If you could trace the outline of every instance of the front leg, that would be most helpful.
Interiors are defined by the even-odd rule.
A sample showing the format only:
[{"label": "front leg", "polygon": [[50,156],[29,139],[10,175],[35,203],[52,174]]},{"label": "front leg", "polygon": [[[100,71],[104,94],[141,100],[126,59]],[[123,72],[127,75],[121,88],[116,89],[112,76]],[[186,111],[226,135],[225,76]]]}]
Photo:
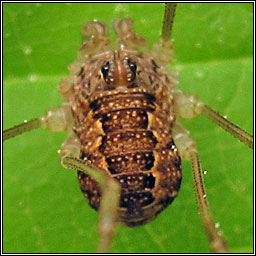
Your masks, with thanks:
[{"label": "front leg", "polygon": [[97,250],[98,253],[106,253],[109,251],[112,241],[115,229],[118,219],[118,210],[120,199],[120,184],[105,172],[101,170],[94,166],[89,166],[88,163],[80,159],[79,160],[80,150],[80,142],[75,133],[72,130],[65,141],[62,145],[60,153],[62,165],[66,168],[73,169],[81,171],[90,176],[99,183],[102,193],[102,197],[99,210],[99,220],[98,224],[99,238],[99,242]]}]

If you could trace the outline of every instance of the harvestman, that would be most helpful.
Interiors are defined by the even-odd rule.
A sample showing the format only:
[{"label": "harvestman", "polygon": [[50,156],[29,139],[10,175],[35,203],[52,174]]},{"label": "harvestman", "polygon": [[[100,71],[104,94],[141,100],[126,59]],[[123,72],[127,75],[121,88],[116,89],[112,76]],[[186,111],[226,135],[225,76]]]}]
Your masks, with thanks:
[{"label": "harvestman", "polygon": [[[145,40],[132,30],[132,20],[127,18],[116,20],[113,24],[117,37],[117,50],[112,50],[107,34],[107,28],[104,23],[96,21],[85,24],[82,31],[84,38],[91,36],[90,40],[85,40],[79,52],[78,60],[70,66],[71,75],[59,84],[59,90],[65,102],[61,106],[48,110],[45,116],[24,123],[4,131],[3,138],[5,140],[36,128],[46,128],[53,132],[68,130],[70,134],[60,148],[61,163],[64,167],[79,170],[79,179],[81,188],[92,207],[99,210],[99,221],[98,225],[100,238],[97,252],[108,252],[110,247],[116,224],[122,222],[130,226],[141,225],[153,220],[164,208],[168,206],[177,195],[181,180],[181,160],[191,160],[197,201],[203,224],[210,242],[210,247],[214,253],[228,252],[226,241],[219,234],[210,212],[205,190],[201,165],[195,142],[189,137],[189,133],[178,122],[178,118],[191,118],[199,114],[203,114],[247,145],[253,149],[253,137],[249,134],[226,119],[200,101],[193,95],[184,94],[174,88],[176,81],[174,76],[166,73],[164,69],[169,66],[173,53],[171,34],[176,4],[167,2],[166,6],[161,38],[154,46],[150,55],[143,54],[146,50]],[[130,174],[127,170],[134,170]]]}]

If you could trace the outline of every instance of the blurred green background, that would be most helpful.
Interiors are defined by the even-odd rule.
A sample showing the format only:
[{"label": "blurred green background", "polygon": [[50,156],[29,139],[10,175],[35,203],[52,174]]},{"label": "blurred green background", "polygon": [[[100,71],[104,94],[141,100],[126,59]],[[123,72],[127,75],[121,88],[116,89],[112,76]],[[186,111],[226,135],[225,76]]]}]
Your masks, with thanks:
[{"label": "blurred green background", "polygon": [[[104,20],[109,26],[114,19],[128,16],[134,19],[136,31],[144,36],[151,46],[159,38],[164,8],[164,4],[144,3],[137,4],[81,3],[64,4],[48,3],[3,3],[3,74],[4,78],[3,91],[3,125],[5,129],[22,122],[43,115],[48,108],[59,105],[61,100],[57,90],[57,85],[61,78],[68,75],[67,66],[75,60],[81,42],[80,29],[83,23],[95,19]],[[97,213],[87,205],[79,188],[75,172],[62,168],[57,152],[67,133],[53,133],[43,130],[36,130],[5,142],[3,154],[3,253],[79,253],[94,252],[97,244]],[[172,69],[180,72],[180,81],[179,88],[188,93],[195,93],[203,101],[249,132],[253,132],[253,9],[251,4],[242,3],[198,4],[178,4],[174,26],[173,36],[176,49]],[[197,141],[203,167],[208,172],[205,178],[207,193],[214,219],[218,222],[232,252],[248,253],[253,251],[253,153],[248,148],[211,122],[200,116],[190,120],[184,120],[184,126],[191,131],[191,136]],[[178,198],[153,222],[139,228],[118,227],[112,246],[112,253],[196,253],[209,252],[209,245],[201,223],[195,199],[190,163],[183,162],[183,181]],[[110,34],[113,39],[113,33],[110,26]]]}]

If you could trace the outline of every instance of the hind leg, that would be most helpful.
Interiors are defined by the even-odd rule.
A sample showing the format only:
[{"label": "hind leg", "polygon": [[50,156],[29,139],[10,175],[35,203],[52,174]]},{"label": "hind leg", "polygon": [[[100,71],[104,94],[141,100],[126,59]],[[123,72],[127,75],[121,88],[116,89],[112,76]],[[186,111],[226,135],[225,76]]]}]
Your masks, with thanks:
[{"label": "hind leg", "polygon": [[203,170],[202,172],[201,162],[197,150],[196,144],[190,137],[188,131],[184,129],[180,123],[176,122],[173,128],[173,137],[176,145],[179,151],[180,155],[183,160],[191,160],[194,182],[195,192],[198,205],[203,225],[209,240],[211,249],[213,253],[228,253],[229,251],[225,239],[221,236],[217,226],[213,218],[210,210],[206,192],[203,176]]},{"label": "hind leg", "polygon": [[97,181],[100,186],[102,193],[102,197],[100,205],[99,214],[98,230],[99,234],[99,242],[97,250],[97,253],[105,253],[109,252],[118,218],[118,209],[120,198],[120,184],[116,181],[105,172],[97,168],[92,166],[90,167],[86,161],[79,159],[80,149],[80,142],[75,133],[71,131],[64,143],[62,145],[60,154],[61,158],[61,162],[64,167],[81,171],[92,177]]}]

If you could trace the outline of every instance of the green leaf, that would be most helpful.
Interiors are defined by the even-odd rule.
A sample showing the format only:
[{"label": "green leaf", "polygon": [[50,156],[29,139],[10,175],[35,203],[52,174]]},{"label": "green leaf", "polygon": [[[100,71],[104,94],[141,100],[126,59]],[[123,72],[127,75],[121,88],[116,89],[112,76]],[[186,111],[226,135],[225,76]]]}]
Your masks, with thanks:
[{"label": "green leaf", "polygon": [[[109,26],[114,19],[126,16],[133,18],[136,31],[145,37],[151,46],[159,38],[164,8],[163,4],[141,3],[137,4],[81,3],[64,4],[52,3],[3,3],[3,51],[4,101],[3,124],[5,129],[22,122],[43,115],[47,109],[62,104],[56,86],[63,76],[68,75],[67,66],[75,60],[81,42],[80,29],[83,23],[95,19],[104,20]],[[79,190],[76,173],[62,168],[57,152],[67,133],[53,133],[43,130],[36,130],[5,142],[3,154],[3,253],[81,253],[94,252],[97,245],[97,213],[88,206]],[[174,26],[173,36],[176,49],[172,69],[180,71],[180,89],[187,93],[194,93],[203,101],[249,132],[253,131],[253,9],[251,4],[242,3],[196,4],[178,4]],[[184,126],[191,131],[191,137],[195,139],[198,145],[203,167],[208,173],[205,177],[207,193],[214,220],[218,222],[232,252],[248,253],[253,251],[253,152],[203,116],[199,116],[193,119],[183,121]],[[209,245],[198,212],[194,192],[191,168],[189,163],[183,162],[183,181],[178,198],[152,222],[144,226],[135,228],[119,226],[113,242],[112,252],[191,253],[209,252]]]}]

